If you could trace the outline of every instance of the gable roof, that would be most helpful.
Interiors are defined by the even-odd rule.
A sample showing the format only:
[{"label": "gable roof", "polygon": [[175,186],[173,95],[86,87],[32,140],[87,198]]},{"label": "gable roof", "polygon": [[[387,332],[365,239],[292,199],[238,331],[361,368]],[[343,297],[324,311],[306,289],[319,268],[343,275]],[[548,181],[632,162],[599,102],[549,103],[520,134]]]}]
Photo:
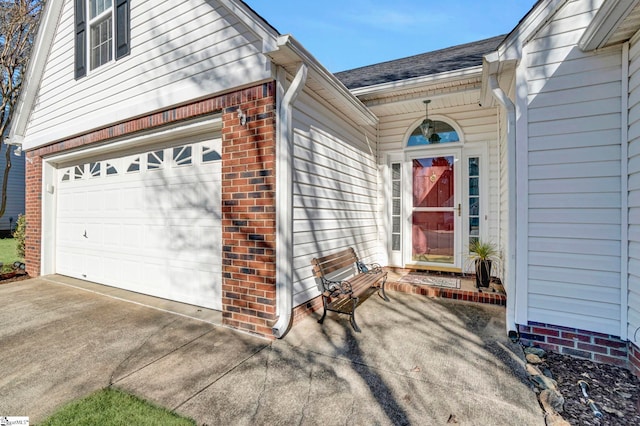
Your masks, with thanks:
[{"label": "gable roof", "polygon": [[[48,0],[44,5],[30,60],[25,71],[23,87],[19,98],[14,110],[14,115],[9,131],[9,144],[18,145],[22,144],[27,126],[37,95],[57,27],[61,17],[65,0]],[[269,23],[249,6],[244,0],[218,0],[219,3],[232,13],[252,32],[262,39],[264,43],[263,48],[265,52],[277,49],[277,42],[280,35],[277,29]]]},{"label": "gable roof", "polygon": [[408,57],[336,73],[336,77],[349,89],[353,89],[404,80],[468,68],[482,65],[482,56],[495,50],[505,38],[505,34],[487,39]]}]

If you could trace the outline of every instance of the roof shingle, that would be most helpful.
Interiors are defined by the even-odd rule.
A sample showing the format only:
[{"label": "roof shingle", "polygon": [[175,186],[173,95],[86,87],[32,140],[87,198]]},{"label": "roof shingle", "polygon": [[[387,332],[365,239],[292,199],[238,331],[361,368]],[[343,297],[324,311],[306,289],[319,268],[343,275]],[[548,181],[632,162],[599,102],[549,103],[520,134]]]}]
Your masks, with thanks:
[{"label": "roof shingle", "polygon": [[505,34],[487,39],[395,60],[335,73],[335,75],[347,88],[352,89],[403,80],[467,68],[482,65],[482,56],[495,50],[504,39]]}]

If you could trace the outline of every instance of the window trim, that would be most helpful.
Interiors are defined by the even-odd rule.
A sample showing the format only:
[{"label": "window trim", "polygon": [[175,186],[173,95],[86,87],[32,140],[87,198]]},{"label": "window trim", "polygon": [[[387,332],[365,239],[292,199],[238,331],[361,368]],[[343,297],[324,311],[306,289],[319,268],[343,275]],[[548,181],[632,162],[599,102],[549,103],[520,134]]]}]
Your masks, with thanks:
[{"label": "window trim", "polygon": [[462,129],[457,122],[446,116],[435,114],[430,114],[429,118],[434,121],[440,121],[452,127],[457,133],[459,140],[455,142],[450,142],[439,144],[429,144],[409,146],[408,143],[409,139],[416,128],[421,124],[424,119],[424,116],[414,121],[407,129],[402,139],[402,148],[404,152],[429,150],[430,149],[441,149],[459,147],[463,146],[466,138]]},{"label": "window trim", "polygon": [[89,7],[88,0],[74,0],[75,26],[75,38],[74,42],[75,54],[75,79],[79,79],[86,76],[89,68],[90,56],[90,50],[91,24],[100,22],[109,12],[112,17],[112,59],[104,64],[98,65],[95,69],[99,68],[107,63],[118,60],[130,54],[130,0],[114,0],[111,6],[111,12],[105,11],[93,19],[89,19],[88,12]]}]

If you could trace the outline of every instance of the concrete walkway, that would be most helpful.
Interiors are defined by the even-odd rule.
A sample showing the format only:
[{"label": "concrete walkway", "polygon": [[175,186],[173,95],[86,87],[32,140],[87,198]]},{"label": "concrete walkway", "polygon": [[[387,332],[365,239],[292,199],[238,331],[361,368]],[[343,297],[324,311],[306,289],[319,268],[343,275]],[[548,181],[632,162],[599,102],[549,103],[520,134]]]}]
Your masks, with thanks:
[{"label": "concrete walkway", "polygon": [[373,295],[360,307],[358,321],[363,333],[353,333],[346,318],[329,316],[322,327],[311,316],[302,321],[282,340],[271,342],[205,322],[56,283],[50,277],[0,285],[0,416],[27,416],[37,424],[63,404],[111,384],[195,419],[198,424],[260,425],[265,424],[414,424],[418,425],[446,424],[451,415],[462,425],[544,425],[542,412],[523,372],[520,348],[504,338],[504,308],[388,292],[390,304]]}]

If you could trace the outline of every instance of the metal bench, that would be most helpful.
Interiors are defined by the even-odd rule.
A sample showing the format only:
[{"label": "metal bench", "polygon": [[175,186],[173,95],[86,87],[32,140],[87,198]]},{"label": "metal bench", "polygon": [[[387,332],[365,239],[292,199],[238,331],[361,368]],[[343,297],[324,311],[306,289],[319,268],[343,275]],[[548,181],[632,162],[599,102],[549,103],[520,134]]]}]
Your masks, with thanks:
[{"label": "metal bench", "polygon": [[385,293],[384,287],[387,279],[387,274],[378,263],[366,265],[359,260],[353,248],[349,248],[342,251],[313,259],[312,263],[315,276],[320,279],[323,289],[322,297],[324,310],[322,317],[318,322],[322,324],[326,316],[327,311],[331,311],[350,315],[350,321],[353,328],[357,333],[361,331],[355,320],[355,310],[363,294],[372,288],[377,288],[380,295],[385,301],[389,301]]}]

